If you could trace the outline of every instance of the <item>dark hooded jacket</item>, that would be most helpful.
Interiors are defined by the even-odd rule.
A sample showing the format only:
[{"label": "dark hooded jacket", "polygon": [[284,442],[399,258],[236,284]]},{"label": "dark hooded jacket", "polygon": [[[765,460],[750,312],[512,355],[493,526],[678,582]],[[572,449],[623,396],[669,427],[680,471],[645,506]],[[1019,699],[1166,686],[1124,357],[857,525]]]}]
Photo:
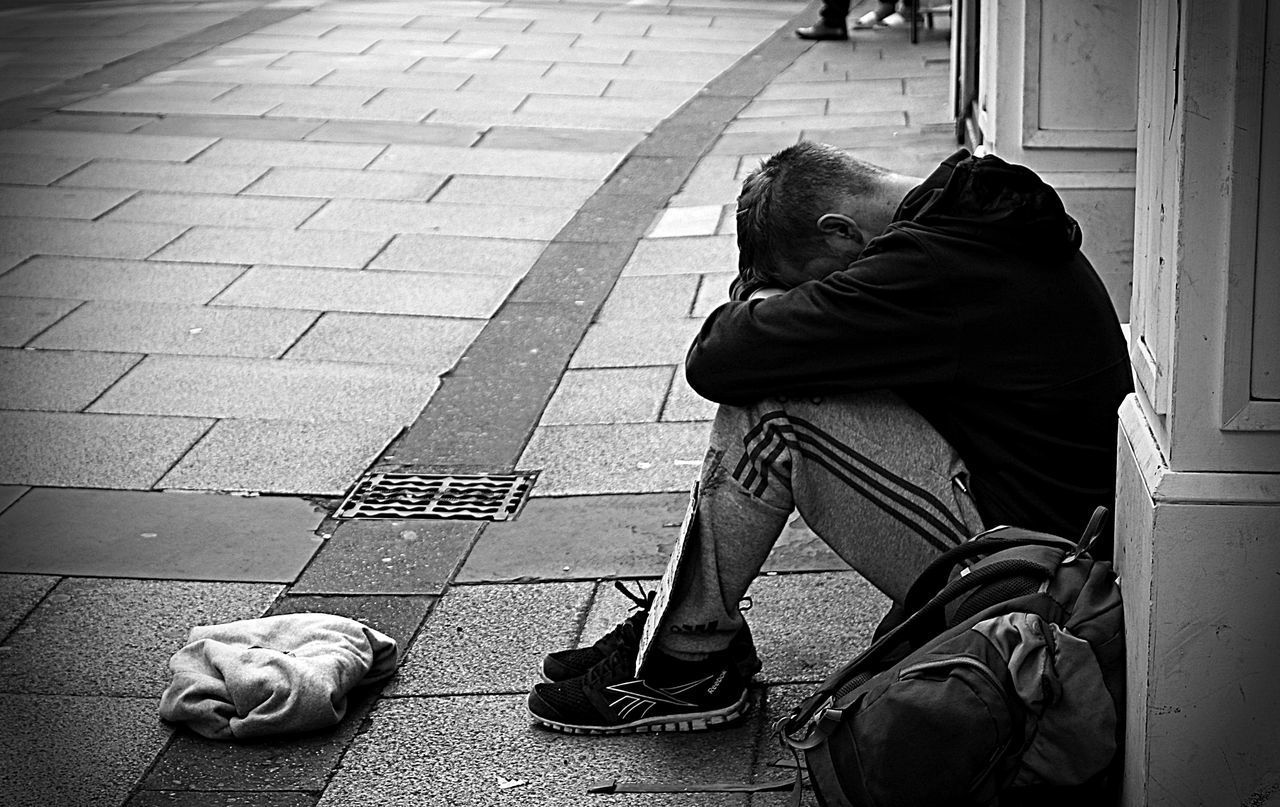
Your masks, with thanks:
[{"label": "dark hooded jacket", "polygon": [[686,373],[693,390],[714,401],[737,406],[776,396],[825,396],[886,388],[894,390],[922,415],[957,449],[969,469],[971,490],[986,525],[1012,524],[1072,536],[1079,533],[1095,505],[1113,506],[1118,405],[1133,388],[1126,347],[1109,295],[1080,248],[1081,232],[1055,192],[1028,169],[990,156],[975,159],[962,150],[940,165],[928,179],[905,196],[890,226],[846,269],[769,299],[728,303],[713,311],[687,354]]}]

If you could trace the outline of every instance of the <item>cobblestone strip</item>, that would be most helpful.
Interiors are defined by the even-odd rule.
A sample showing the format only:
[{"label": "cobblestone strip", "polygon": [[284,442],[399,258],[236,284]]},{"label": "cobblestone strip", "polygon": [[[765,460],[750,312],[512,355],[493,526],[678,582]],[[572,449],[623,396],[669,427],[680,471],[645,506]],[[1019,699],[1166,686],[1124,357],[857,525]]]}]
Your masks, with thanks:
[{"label": "cobblestone strip", "polygon": [[21,126],[74,103],[98,96],[117,88],[125,86],[252,32],[290,18],[306,10],[302,5],[292,8],[256,8],[232,18],[141,51],[103,67],[38,91],[0,102],[0,130]]}]

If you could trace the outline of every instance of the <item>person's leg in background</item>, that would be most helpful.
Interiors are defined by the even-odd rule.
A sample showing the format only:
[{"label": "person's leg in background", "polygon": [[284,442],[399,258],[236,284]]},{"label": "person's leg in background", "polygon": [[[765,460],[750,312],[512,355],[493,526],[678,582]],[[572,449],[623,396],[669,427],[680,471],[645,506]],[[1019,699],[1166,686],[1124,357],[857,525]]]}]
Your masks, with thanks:
[{"label": "person's leg in background", "polygon": [[[795,33],[800,38],[810,40],[844,40],[848,38],[846,19],[850,10],[850,0],[824,0],[819,13],[819,19],[814,25],[797,29]],[[870,28],[882,24],[884,20],[895,12],[896,2],[876,2],[876,8],[862,15],[854,25],[855,28]]]}]

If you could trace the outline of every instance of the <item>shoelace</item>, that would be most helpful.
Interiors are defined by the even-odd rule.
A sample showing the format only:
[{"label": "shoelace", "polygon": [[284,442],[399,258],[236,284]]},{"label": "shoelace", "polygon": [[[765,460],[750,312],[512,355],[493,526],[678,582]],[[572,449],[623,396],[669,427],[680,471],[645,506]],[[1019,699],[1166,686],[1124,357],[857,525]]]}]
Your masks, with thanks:
[{"label": "shoelace", "polygon": [[594,687],[599,685],[612,683],[633,676],[635,660],[633,652],[626,652],[627,648],[619,647],[601,661],[590,668],[585,675],[584,679],[587,687]]},{"label": "shoelace", "polygon": [[646,591],[642,583],[636,581],[636,591],[629,590],[622,580],[614,582],[615,588],[633,602],[632,614],[602,638],[602,642],[615,641],[616,645],[614,650],[586,673],[587,685],[595,685],[603,679],[608,683],[634,674],[634,658],[640,639],[640,626],[652,605],[657,591]]},{"label": "shoelace", "polygon": [[646,592],[642,584],[636,581],[637,592],[633,592],[626,587],[622,581],[614,581],[615,588],[633,602],[632,614],[603,637],[600,642],[611,643],[616,642],[621,649],[631,645],[638,644],[640,625],[645,619],[656,595],[656,591],[650,591]]},{"label": "shoelace", "polygon": [[636,592],[632,592],[621,580],[614,581],[614,587],[634,603],[633,610],[642,610],[647,611],[651,606],[657,591],[646,591],[643,585],[640,581],[636,581]]}]

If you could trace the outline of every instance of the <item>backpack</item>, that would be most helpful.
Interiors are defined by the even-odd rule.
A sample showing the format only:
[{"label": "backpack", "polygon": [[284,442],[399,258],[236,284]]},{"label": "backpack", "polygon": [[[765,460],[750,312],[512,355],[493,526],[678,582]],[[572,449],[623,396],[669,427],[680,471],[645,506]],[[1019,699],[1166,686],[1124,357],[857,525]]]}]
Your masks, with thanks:
[{"label": "backpack", "polygon": [[[821,807],[887,807],[1104,804],[1118,794],[1125,675],[1122,607],[1118,583],[1110,562],[1092,559],[1087,551],[1101,530],[1108,510],[1098,507],[1079,542],[1019,528],[995,527],[938,556],[918,577],[901,605],[887,613],[866,650],[831,674],[822,685],[774,727],[782,743],[797,756],[795,782],[681,787],[681,792],[795,790],[793,804],[800,804],[803,768]],[[614,782],[590,792],[634,792],[635,787]]]}]

